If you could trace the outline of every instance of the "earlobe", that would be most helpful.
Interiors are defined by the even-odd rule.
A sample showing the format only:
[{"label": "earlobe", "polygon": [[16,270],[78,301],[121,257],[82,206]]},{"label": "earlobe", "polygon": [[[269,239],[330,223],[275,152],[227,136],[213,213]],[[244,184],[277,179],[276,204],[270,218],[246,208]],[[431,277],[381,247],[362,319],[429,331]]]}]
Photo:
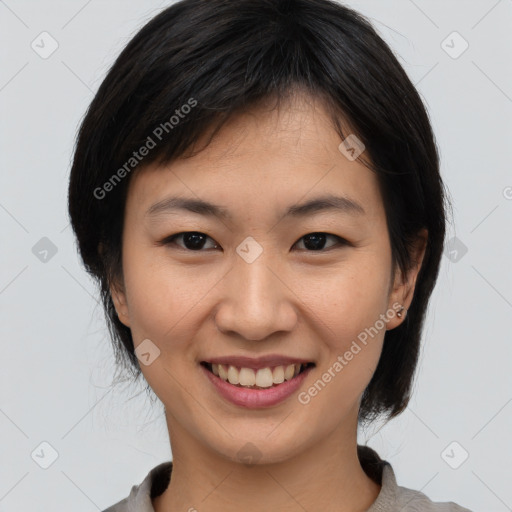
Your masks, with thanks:
[{"label": "earlobe", "polygon": [[396,316],[399,318],[405,318],[405,317],[407,313],[407,309],[405,307],[401,306],[399,310],[397,311]]}]

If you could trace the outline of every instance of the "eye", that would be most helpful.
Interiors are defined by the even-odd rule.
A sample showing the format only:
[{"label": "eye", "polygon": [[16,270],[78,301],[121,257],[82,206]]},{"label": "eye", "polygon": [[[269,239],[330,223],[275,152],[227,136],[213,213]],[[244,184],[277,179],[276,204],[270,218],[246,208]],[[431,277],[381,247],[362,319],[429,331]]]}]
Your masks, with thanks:
[{"label": "eye", "polygon": [[[184,232],[171,235],[160,242],[161,245],[177,245],[185,250],[200,252],[205,247],[205,243],[208,239],[213,242],[213,249],[221,247],[210,237],[204,233],[192,231],[194,232]],[[315,251],[316,252],[325,250],[326,239],[330,238],[338,242],[326,248],[328,249],[340,245],[350,245],[347,241],[339,236],[321,232],[315,232],[302,236],[294,246],[304,241],[305,250],[309,252]],[[178,238],[183,241],[183,245],[177,243]]]},{"label": "eye", "polygon": [[330,237],[334,239],[339,243],[331,245],[328,249],[329,249],[338,245],[348,245],[348,242],[339,236],[326,233],[319,232],[315,232],[303,236],[296,244],[297,244],[304,240],[304,245],[308,252],[315,251],[320,251],[324,250],[325,240]]},{"label": "eye", "polygon": [[[213,241],[212,239],[203,233],[194,231],[192,232],[185,232],[172,235],[159,242],[163,245],[180,245],[176,244],[176,240],[182,238],[185,247],[179,246],[186,250],[195,251],[199,251],[204,248],[205,242],[208,239]],[[214,242],[214,247],[215,248],[220,246]]]}]

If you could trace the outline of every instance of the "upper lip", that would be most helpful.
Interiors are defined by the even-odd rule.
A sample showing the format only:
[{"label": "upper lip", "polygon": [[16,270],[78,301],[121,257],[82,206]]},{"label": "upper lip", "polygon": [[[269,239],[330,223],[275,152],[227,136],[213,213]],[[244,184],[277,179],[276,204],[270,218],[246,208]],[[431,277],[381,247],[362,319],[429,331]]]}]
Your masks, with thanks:
[{"label": "upper lip", "polygon": [[215,364],[231,365],[237,367],[243,367],[257,369],[279,366],[287,366],[291,364],[302,364],[313,363],[313,361],[305,359],[292,357],[283,355],[267,355],[254,358],[243,356],[234,356],[214,357],[203,360],[203,362]]}]

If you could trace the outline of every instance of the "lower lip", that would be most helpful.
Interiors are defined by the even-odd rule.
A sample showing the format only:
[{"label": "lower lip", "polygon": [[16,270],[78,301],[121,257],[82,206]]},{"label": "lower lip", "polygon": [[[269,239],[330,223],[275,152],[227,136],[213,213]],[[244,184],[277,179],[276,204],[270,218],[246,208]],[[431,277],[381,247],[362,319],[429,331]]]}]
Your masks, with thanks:
[{"label": "lower lip", "polygon": [[210,381],[215,387],[221,396],[236,405],[251,409],[262,408],[275,405],[285,400],[299,388],[309,373],[315,367],[309,367],[295,377],[288,381],[285,381],[277,386],[264,389],[253,389],[234,386],[214,374],[202,365],[200,365],[202,370]]}]

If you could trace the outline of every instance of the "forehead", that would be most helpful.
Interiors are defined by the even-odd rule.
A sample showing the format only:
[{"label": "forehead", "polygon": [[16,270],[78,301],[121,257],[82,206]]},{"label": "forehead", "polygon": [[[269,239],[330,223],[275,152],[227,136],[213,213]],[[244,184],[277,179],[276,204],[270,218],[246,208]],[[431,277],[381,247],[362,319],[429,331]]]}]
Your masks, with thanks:
[{"label": "forehead", "polygon": [[256,211],[285,206],[328,194],[343,195],[362,205],[366,215],[372,217],[381,215],[383,211],[377,178],[374,172],[357,160],[351,161],[338,149],[341,139],[333,126],[331,118],[322,104],[309,97],[296,97],[277,108],[260,106],[234,116],[227,121],[209,144],[205,145],[208,135],[199,140],[197,146],[200,150],[191,157],[180,158],[166,165],[150,165],[135,173],[130,184],[127,208],[139,210],[138,216],[143,214],[170,195],[200,199],[227,207],[228,213],[237,209]]}]

